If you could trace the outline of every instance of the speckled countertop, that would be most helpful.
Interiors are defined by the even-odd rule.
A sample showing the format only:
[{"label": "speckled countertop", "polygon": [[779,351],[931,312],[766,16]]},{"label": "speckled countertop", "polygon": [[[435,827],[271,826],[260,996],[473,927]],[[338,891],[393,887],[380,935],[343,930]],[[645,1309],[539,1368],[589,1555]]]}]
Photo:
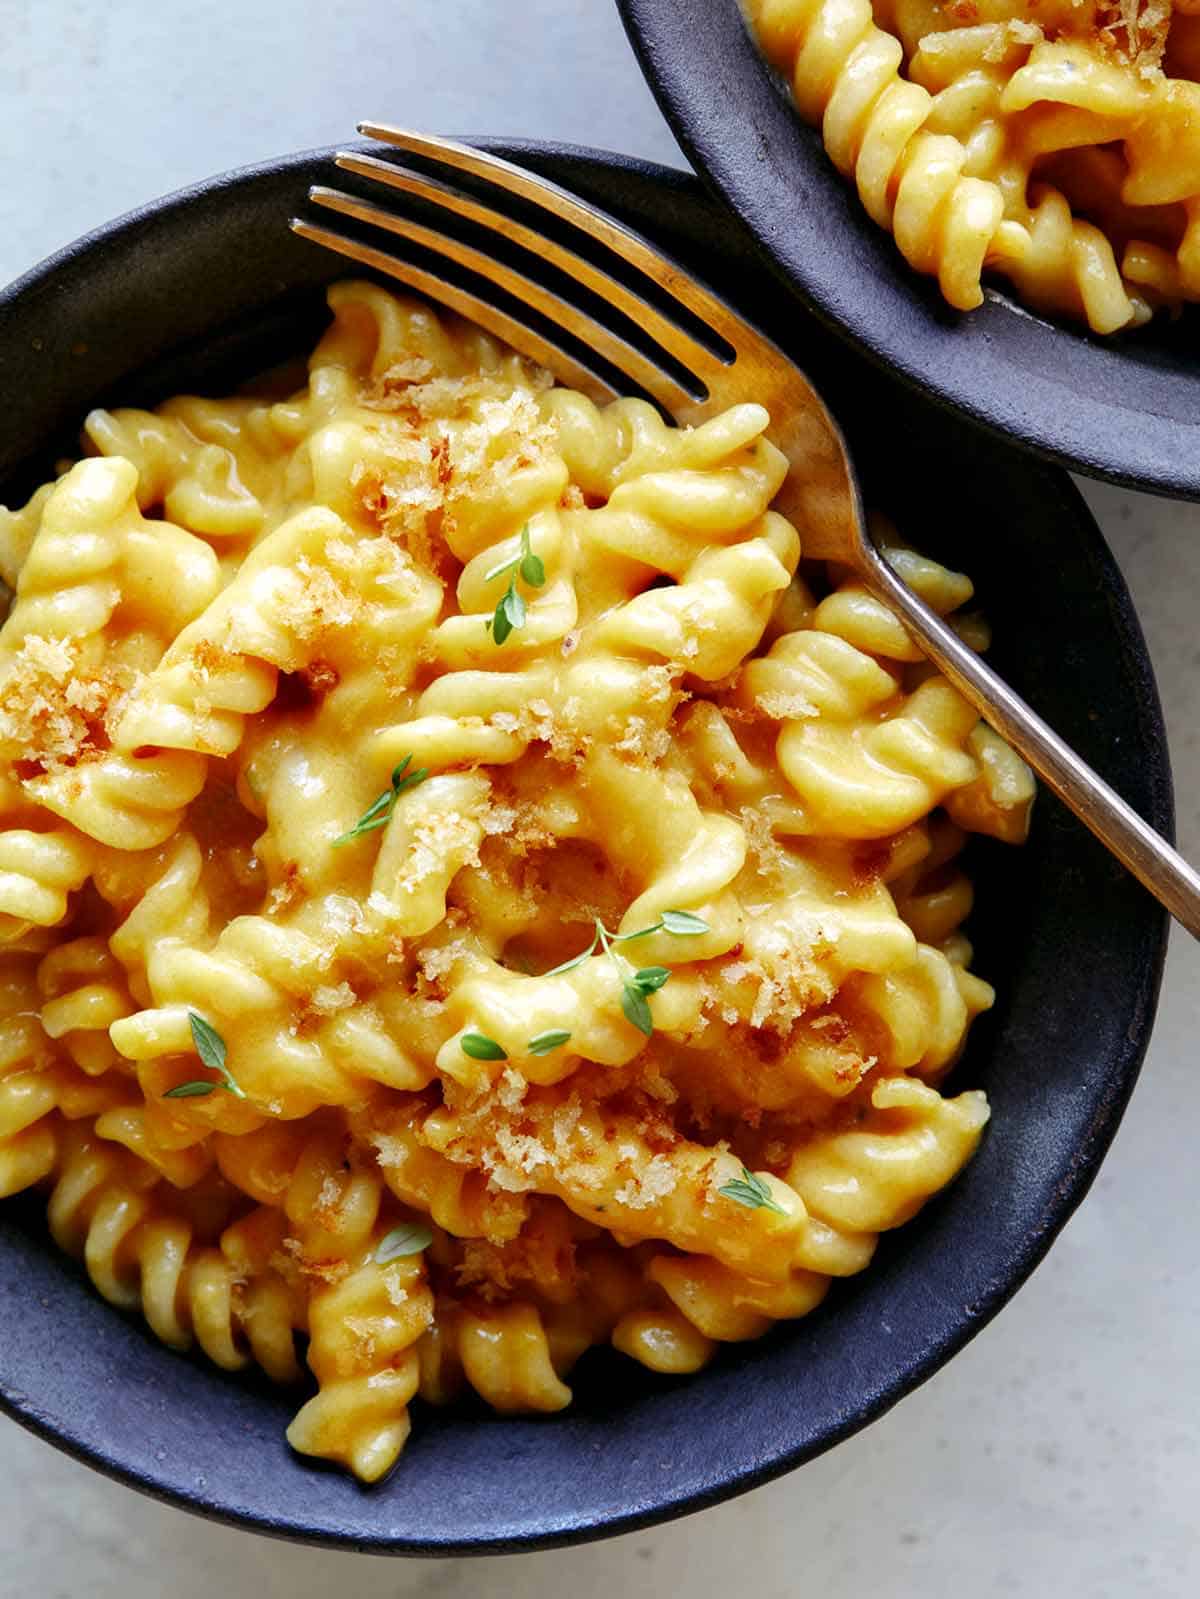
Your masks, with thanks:
[{"label": "speckled countertop", "polygon": [[[373,1599],[406,1595],[606,1598],[820,1595],[822,1599],[995,1599],[1020,1592],[1034,1599],[1182,1599],[1200,1592],[1200,1381],[1197,1127],[1199,1123],[1200,954],[1180,935],[1173,943],[1156,1032],[1142,1081],[1109,1160],[1088,1199],[1031,1283],[951,1365],[872,1428],[791,1477],[696,1518],[583,1549],[469,1562],[402,1562],[303,1550],[210,1525],[115,1486],[0,1419],[0,1599],[207,1599],[213,1593],[257,1599]],[[356,116],[375,115],[443,131],[521,134],[595,145],[682,164],[639,74],[609,0],[348,0],[160,1],[0,0],[0,144],[8,163],[0,198],[0,281],[7,281],[71,238],[139,202],[229,166],[350,137]],[[1171,735],[1182,848],[1200,860],[1200,510],[1087,484],[1084,491],[1133,588],[1159,679]]]}]

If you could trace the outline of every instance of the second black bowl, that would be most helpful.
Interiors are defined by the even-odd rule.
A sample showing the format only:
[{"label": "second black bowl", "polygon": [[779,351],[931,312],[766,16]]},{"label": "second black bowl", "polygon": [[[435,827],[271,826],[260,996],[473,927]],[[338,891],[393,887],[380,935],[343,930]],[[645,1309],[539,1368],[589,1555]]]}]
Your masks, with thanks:
[{"label": "second black bowl", "polygon": [[680,144],[697,169],[747,228],[768,263],[823,321],[918,392],[1046,460],[1147,492],[1200,500],[1200,307],[1191,307],[1178,322],[1159,318],[1147,328],[1105,339],[1034,314],[992,287],[976,311],[958,314],[943,301],[937,283],[910,270],[889,234],[874,224],[823,148],[820,131],[804,124],[747,29],[737,0],[689,0],[685,17],[678,0],[617,0],[644,72]]},{"label": "second black bowl", "polygon": [[[814,1316],[729,1352],[697,1379],[667,1382],[601,1352],[580,1364],[574,1408],[554,1418],[502,1418],[471,1411],[422,1416],[394,1475],[371,1491],[288,1451],[283,1434],[296,1397],[174,1354],[100,1300],[78,1268],[52,1251],[37,1197],[0,1205],[0,1405],[29,1428],[117,1478],[188,1509],[277,1535],[384,1553],[464,1553],[536,1547],[622,1531],[714,1502],[800,1464],[881,1414],[977,1333],[1029,1274],[1088,1187],[1114,1133],[1148,1041],[1164,948],[1165,917],[1075,821],[1043,796],[1026,850],[980,843],[975,854],[977,968],[998,986],[998,1007],[976,1027],[957,1081],[987,1089],[995,1116],[978,1155],[954,1187],[883,1244],[869,1272],[840,1286]],[[1077,495],[1061,473],[1022,461],[879,377],[795,308],[693,181],[661,169],[579,151],[497,147],[640,227],[751,312],[811,371],[845,426],[873,501],[890,509],[912,541],[967,568],[994,626],[997,666],[1159,829],[1170,827],[1170,792],[1161,718],[1145,648],[1120,575]],[[13,501],[69,449],[81,416],[95,402],[149,404],[183,389],[217,392],[309,345],[324,318],[323,289],[345,266],[287,231],[310,183],[330,179],[329,152],[239,172],[151,206],[81,241],[0,296],[0,368],[12,397],[0,446],[0,501]]]}]

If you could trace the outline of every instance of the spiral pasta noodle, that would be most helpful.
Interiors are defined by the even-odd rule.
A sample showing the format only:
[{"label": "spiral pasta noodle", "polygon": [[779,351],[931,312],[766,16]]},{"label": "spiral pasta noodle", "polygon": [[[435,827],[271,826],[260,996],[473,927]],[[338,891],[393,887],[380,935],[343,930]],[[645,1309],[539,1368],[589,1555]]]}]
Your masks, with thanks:
[{"label": "spiral pasta noodle", "polygon": [[767,58],[787,77],[799,114],[820,126],[828,155],[857,190],[871,220],[891,232],[902,255],[916,271],[935,277],[946,300],[960,311],[980,305],[987,272],[1006,278],[1020,300],[1037,310],[1084,321],[1095,333],[1114,333],[1200,296],[1200,148],[1191,129],[1200,104],[1200,48],[1191,9],[1160,4],[1050,3],[1035,9],[1008,3],[943,7],[921,0],[747,0],[747,15]]},{"label": "spiral pasta noodle", "polygon": [[[639,400],[596,408],[474,330],[370,284],[332,289],[332,317],[300,393],[91,414],[84,460],[0,523],[0,558],[17,585],[0,650],[0,1194],[45,1193],[51,1234],[115,1307],[140,1313],[165,1345],[309,1389],[287,1434],[293,1447],[376,1483],[396,1464],[420,1409],[472,1393],[501,1413],[561,1411],[586,1351],[605,1344],[664,1377],[682,1378],[779,1321],[806,1315],[968,1161],[988,1117],[982,1094],[940,1090],[992,988],[971,970],[968,834],[1019,843],[1034,793],[1029,772],[921,657],[896,617],[844,573],[804,560],[797,531],[771,507],[788,468],[754,403],[680,431]],[[988,644],[968,581],[881,528],[897,568],[974,648]]]}]

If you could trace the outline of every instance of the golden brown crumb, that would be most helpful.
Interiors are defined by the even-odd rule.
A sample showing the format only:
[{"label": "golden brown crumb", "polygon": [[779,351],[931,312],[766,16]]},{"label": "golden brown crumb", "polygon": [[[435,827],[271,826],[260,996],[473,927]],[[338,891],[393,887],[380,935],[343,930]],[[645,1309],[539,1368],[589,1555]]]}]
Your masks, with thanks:
[{"label": "golden brown crumb", "polygon": [[29,634],[12,657],[0,681],[0,742],[16,759],[34,764],[39,772],[74,766],[105,750],[126,695],[137,675],[119,665],[109,665],[97,671],[80,671],[80,642]]},{"label": "golden brown crumb", "polygon": [[212,674],[239,670],[241,666],[241,658],[235,653],[221,647],[210,640],[201,638],[190,653],[190,668],[194,678],[201,680]]},{"label": "golden brown crumb", "polygon": [[[745,833],[749,852],[754,861],[757,874],[769,879],[780,875],[786,866],[787,856],[785,849],[778,842],[770,818],[759,805],[746,805],[738,812],[738,819]],[[727,772],[724,779],[728,781],[734,774]],[[717,776],[723,775],[718,769]]]},{"label": "golden brown crumb", "polygon": [[300,671],[300,675],[312,695],[320,696],[332,691],[338,685],[340,678],[337,669],[327,661],[318,660],[311,663]]},{"label": "golden brown crumb", "polygon": [[294,861],[283,862],[281,879],[271,890],[268,896],[266,908],[269,914],[280,915],[291,909],[304,898],[304,888],[301,880],[299,864]]},{"label": "golden brown crumb", "polygon": [[336,1257],[332,1258],[316,1259],[304,1255],[302,1241],[292,1237],[283,1239],[283,1248],[294,1258],[296,1267],[301,1274],[332,1285],[342,1281],[349,1274],[350,1268],[349,1263],[343,1258]]},{"label": "golden brown crumb", "polygon": [[1142,78],[1151,78],[1159,74],[1167,41],[1173,9],[1170,0],[1112,0],[1112,3],[1102,5],[1098,12],[1099,40],[1120,59],[1133,66]]}]

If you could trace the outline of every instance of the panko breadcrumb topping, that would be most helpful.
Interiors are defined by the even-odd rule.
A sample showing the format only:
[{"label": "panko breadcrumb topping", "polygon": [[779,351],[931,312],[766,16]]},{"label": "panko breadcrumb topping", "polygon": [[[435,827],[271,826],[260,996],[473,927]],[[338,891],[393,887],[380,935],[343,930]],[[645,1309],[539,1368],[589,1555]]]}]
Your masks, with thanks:
[{"label": "panko breadcrumb topping", "polygon": [[[723,969],[722,981],[735,987],[748,984],[755,996],[747,1018],[751,1027],[785,1033],[809,1011],[829,1001],[836,991],[836,981],[826,962],[837,941],[837,929],[820,917],[811,917],[804,928],[789,928],[786,933],[760,929],[753,957],[728,963]],[[733,1006],[733,1016],[741,1015],[741,1005]]]},{"label": "panko breadcrumb topping", "polygon": [[86,641],[28,634],[0,675],[0,745],[13,760],[37,764],[46,772],[73,766],[108,746],[126,695],[137,679],[137,672],[114,662],[90,668],[85,664]]},{"label": "panko breadcrumb topping", "polygon": [[1133,66],[1141,78],[1148,80],[1160,76],[1173,12],[1172,0],[1116,0],[1115,4],[1102,4],[1098,11],[1099,28],[1098,37],[1118,58]]}]

